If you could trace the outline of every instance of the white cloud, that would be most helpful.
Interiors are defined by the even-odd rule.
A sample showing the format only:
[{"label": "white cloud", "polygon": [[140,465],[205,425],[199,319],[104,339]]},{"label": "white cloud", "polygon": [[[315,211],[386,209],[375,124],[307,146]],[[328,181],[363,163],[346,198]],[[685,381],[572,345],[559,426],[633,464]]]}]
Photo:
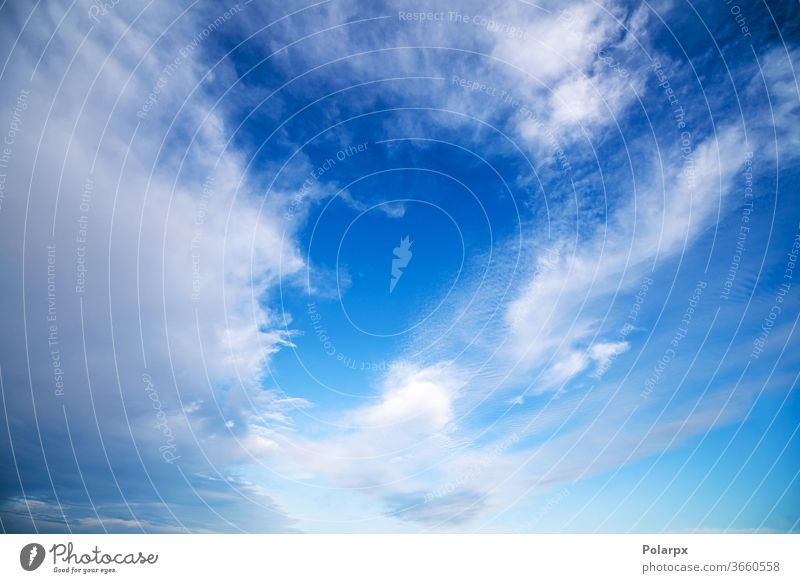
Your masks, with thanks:
[{"label": "white cloud", "polygon": [[405,431],[412,431],[420,433],[431,433],[439,431],[453,420],[454,404],[458,391],[465,383],[464,375],[448,364],[439,364],[422,369],[411,364],[402,362],[394,365],[391,374],[387,375],[379,395],[380,403],[355,411],[352,416],[353,424],[374,429],[396,430],[398,425]]},{"label": "white cloud", "polygon": [[616,25],[601,4],[593,2],[583,2],[567,6],[554,2],[548,4],[549,12],[538,10],[528,6],[510,5],[499,18],[503,21],[515,23],[526,32],[525,39],[507,34],[502,30],[495,32],[495,44],[493,54],[520,67],[538,81],[548,85],[569,74],[575,74],[590,64],[594,57],[590,45],[602,44],[615,32]]},{"label": "white cloud", "polygon": [[642,79],[629,70],[640,60],[638,51],[621,50],[631,44],[633,35],[640,31],[644,18],[640,11],[631,17],[631,22],[625,23],[625,9],[616,3],[581,2],[567,7],[556,3],[549,5],[550,12],[511,8],[505,18],[521,24],[528,34],[522,39],[497,31],[493,55],[520,68],[526,98],[534,105],[535,116],[519,115],[517,121],[519,134],[542,154],[557,141],[562,147],[587,135],[592,136],[596,129],[614,125],[642,88]]},{"label": "white cloud", "polygon": [[591,357],[596,363],[596,371],[605,371],[613,358],[627,351],[630,347],[630,343],[625,341],[618,342],[594,343],[590,348],[589,353]]},{"label": "white cloud", "polygon": [[[357,489],[349,495],[384,504],[395,497],[408,495],[424,487],[425,475],[414,476],[420,468],[437,466],[452,447],[456,406],[467,381],[466,375],[449,363],[437,363],[427,367],[401,362],[392,366],[379,385],[375,404],[355,408],[344,414],[339,413],[320,421],[321,435],[314,437],[302,434],[274,434],[280,448],[276,451],[265,451],[267,461],[273,470],[288,478],[300,476],[316,484]],[[303,486],[299,484],[292,488],[301,492]]]},{"label": "white cloud", "polygon": [[[510,351],[522,371],[544,365],[553,354],[557,355],[552,366],[552,382],[564,381],[585,368],[588,363],[581,345],[596,329],[596,316],[587,308],[596,300],[610,296],[619,287],[625,288],[644,275],[655,257],[667,258],[692,241],[698,232],[707,226],[719,204],[728,192],[732,175],[744,159],[738,132],[728,128],[707,139],[694,150],[691,163],[662,168],[667,186],[662,190],[655,181],[634,193],[635,199],[622,207],[608,220],[608,226],[570,253],[562,253],[555,267],[539,273],[509,305],[506,311],[506,322],[510,336]],[[560,248],[569,249],[568,241],[561,241]]]},{"label": "white cloud", "polygon": [[[274,446],[261,427],[238,424],[243,410],[257,403],[259,416],[285,426],[285,403],[259,387],[265,363],[291,339],[264,301],[281,277],[304,267],[291,230],[279,218],[289,196],[281,191],[264,198],[259,172],[246,171],[246,158],[228,142],[231,131],[201,84],[200,49],[172,69],[156,101],[143,120],[135,115],[165,68],[206,21],[209,11],[190,13],[155,45],[156,38],[180,7],[152,6],[127,33],[126,7],[120,5],[103,17],[103,25],[88,30],[84,11],[69,11],[31,81],[29,75],[54,26],[39,15],[31,21],[2,84],[3,104],[11,103],[18,88],[28,88],[30,99],[14,147],[15,166],[7,180],[15,195],[4,200],[0,238],[5,249],[3,269],[13,270],[23,256],[33,265],[46,265],[45,244],[55,244],[59,343],[65,378],[65,396],[53,399],[47,324],[38,308],[25,323],[19,303],[4,303],[1,309],[6,328],[1,340],[5,357],[24,363],[24,347],[11,341],[28,327],[32,378],[28,381],[21,366],[3,366],[5,378],[43,388],[48,396],[37,403],[37,419],[64,442],[64,406],[81,457],[97,449],[99,431],[113,464],[129,459],[131,438],[139,446],[143,464],[154,476],[164,471],[159,449],[165,437],[154,427],[158,419],[140,378],[147,372],[184,469],[199,467],[212,474],[246,457],[232,437],[239,430],[245,447],[265,456]],[[3,280],[3,297],[25,297],[34,306],[47,296],[43,270],[31,269],[25,279]],[[78,219],[86,215],[86,285],[81,294],[75,293]],[[100,502],[114,485],[102,467],[88,481]],[[153,488],[143,479],[110,496],[137,496],[142,488]],[[34,426],[24,398],[11,404],[19,418]],[[268,519],[263,523],[283,530],[286,521]],[[88,184],[92,185],[88,205],[81,206]],[[14,441],[32,437],[19,429]],[[86,375],[92,383],[91,404]],[[67,70],[68,55],[76,57]],[[26,212],[27,191],[32,203]]]}]

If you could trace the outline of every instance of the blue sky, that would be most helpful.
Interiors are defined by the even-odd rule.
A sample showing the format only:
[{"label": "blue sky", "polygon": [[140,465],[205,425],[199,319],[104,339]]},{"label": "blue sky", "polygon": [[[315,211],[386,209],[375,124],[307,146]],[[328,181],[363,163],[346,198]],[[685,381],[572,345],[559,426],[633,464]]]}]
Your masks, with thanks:
[{"label": "blue sky", "polygon": [[0,519],[5,532],[793,532],[800,528],[797,326],[800,246],[797,6],[793,3],[579,2],[291,2],[21,3],[0,4],[2,192],[0,211],[2,263]]}]

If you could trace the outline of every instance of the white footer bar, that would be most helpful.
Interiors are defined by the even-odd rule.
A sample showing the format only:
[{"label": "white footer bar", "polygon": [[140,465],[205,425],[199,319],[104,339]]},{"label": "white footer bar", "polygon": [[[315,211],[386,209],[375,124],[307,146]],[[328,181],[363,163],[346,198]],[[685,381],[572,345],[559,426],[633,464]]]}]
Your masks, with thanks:
[{"label": "white footer bar", "polygon": [[612,581],[616,582],[643,581],[773,582],[800,581],[800,539],[797,535],[703,534],[695,535],[70,535],[5,535],[0,538],[0,581],[160,581],[251,581],[256,575],[259,581],[302,582],[459,582]]}]

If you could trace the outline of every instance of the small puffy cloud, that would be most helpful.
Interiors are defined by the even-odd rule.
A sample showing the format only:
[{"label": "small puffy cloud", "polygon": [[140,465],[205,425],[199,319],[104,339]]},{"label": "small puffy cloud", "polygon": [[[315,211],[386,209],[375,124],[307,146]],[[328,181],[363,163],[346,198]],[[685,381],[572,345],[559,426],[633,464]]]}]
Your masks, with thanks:
[{"label": "small puffy cloud", "polygon": [[458,390],[465,385],[465,375],[448,364],[439,364],[424,368],[407,363],[397,363],[386,378],[380,392],[379,403],[356,411],[351,418],[354,425],[372,429],[377,428],[395,430],[399,424],[405,429],[420,432],[438,432],[453,420],[455,400],[458,396]]}]

